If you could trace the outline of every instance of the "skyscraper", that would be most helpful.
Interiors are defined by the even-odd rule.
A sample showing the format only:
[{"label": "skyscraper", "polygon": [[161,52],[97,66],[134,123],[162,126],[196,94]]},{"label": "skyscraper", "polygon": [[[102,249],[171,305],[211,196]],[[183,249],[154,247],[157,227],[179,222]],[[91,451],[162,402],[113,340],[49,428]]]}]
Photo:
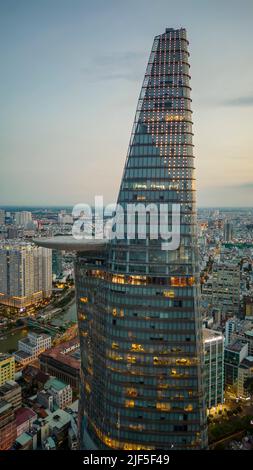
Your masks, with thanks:
[{"label": "skyscraper", "polygon": [[18,242],[2,242],[0,245],[0,303],[17,308],[23,308],[35,303],[45,297],[50,297],[52,292],[52,258],[51,251],[44,248],[35,246],[29,243],[17,241]]},{"label": "skyscraper", "polygon": [[227,222],[225,222],[224,225],[224,241],[226,242],[230,242],[232,240],[233,234],[233,229],[231,223]]},{"label": "skyscraper", "polygon": [[197,258],[194,162],[192,138],[192,113],[191,108],[188,42],[185,29],[166,29],[165,33],[155,37],[142,86],[118,199],[118,203],[126,210],[128,203],[141,202],[147,204],[167,203],[171,214],[172,204],[177,203],[181,205],[181,244],[176,251],[161,250],[161,237],[154,241],[148,236],[144,239],[133,239],[111,240],[106,257],[78,254],[76,264],[77,295],[82,357],[82,399],[81,446],[89,449],[93,445],[98,448],[135,449],[192,449],[205,448],[207,444],[205,421],[204,391],[202,379],[203,365],[201,327],[199,311],[199,274]]},{"label": "skyscraper", "polygon": [[[81,394],[79,414],[80,447],[84,449],[104,449],[108,448],[128,450],[177,449],[207,449],[206,409],[204,395],[204,367],[202,330],[199,308],[199,272],[198,261],[192,121],[191,107],[188,42],[185,29],[166,29],[165,33],[155,37],[141,90],[117,203],[124,209],[124,236],[112,239],[108,242],[95,240],[82,242],[77,240],[56,239],[36,241],[42,246],[56,249],[76,251],[75,272],[77,308],[80,336],[81,366]],[[136,204],[166,206],[169,225],[173,225],[172,213],[174,204],[180,205],[180,244],[176,249],[164,249],[161,233],[156,239],[152,235],[151,212],[145,213],[145,220],[141,217],[143,238],[138,237],[134,230],[135,222],[127,220],[127,211],[129,203]],[[164,218],[160,213],[159,221],[161,227],[164,223]],[[127,236],[130,228],[131,237]],[[134,219],[139,218],[135,212]]]}]

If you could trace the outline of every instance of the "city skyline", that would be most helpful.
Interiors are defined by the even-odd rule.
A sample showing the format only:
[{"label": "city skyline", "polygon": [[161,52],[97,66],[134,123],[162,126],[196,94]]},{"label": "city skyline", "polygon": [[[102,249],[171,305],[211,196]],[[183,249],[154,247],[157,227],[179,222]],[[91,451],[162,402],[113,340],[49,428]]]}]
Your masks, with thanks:
[{"label": "city skyline", "polygon": [[197,174],[198,206],[244,207],[251,205],[253,184],[251,178],[252,170],[250,121],[253,102],[251,85],[252,63],[247,59],[252,53],[251,19],[253,10],[252,2],[244,1],[243,7],[236,2],[212,2],[182,2],[180,8],[161,0],[157,3],[145,2],[145,18],[143,18],[144,1],[119,5],[112,1],[106,3],[95,1],[86,8],[87,3],[76,0],[73,5],[65,1],[34,3],[30,1],[1,3],[1,29],[2,82],[0,96],[2,104],[0,113],[2,168],[0,179],[1,193],[0,205],[46,205],[54,206],[87,202],[92,203],[95,194],[103,194],[106,202],[114,202],[119,188],[114,182],[120,181],[133,115],[133,111],[139,92],[139,85],[150,48],[150,38],[163,29],[167,23],[175,27],[182,26],[187,28],[191,46],[192,82],[195,111],[194,115],[195,153],[198,158]]}]

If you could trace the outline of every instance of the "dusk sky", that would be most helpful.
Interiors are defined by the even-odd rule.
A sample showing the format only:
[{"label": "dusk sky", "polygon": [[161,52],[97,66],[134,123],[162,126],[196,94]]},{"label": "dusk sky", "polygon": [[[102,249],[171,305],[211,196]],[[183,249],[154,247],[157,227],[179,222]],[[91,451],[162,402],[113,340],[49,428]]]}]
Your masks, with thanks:
[{"label": "dusk sky", "polygon": [[253,206],[253,128],[253,0],[183,0],[179,2],[168,0],[0,0],[0,151],[1,161],[0,184],[0,205],[70,205],[82,202],[93,202],[95,193],[103,195],[105,202],[113,202],[117,196],[139,93],[154,36],[163,33],[166,27],[186,27],[190,43],[195,154],[197,171],[198,206]]}]

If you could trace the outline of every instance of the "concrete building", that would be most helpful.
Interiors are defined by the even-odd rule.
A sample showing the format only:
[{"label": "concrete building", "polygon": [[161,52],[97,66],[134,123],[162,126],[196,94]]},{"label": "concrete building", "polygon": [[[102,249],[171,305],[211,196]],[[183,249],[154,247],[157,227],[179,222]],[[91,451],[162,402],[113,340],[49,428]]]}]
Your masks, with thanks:
[{"label": "concrete building", "polygon": [[14,354],[17,361],[23,363],[27,364],[32,361],[36,359],[41,353],[45,351],[51,347],[51,336],[43,333],[37,334],[39,333],[31,332],[23,339],[18,341],[18,345],[19,349]]},{"label": "concrete building", "polygon": [[33,431],[29,431],[31,432],[24,432],[17,437],[14,444],[12,448],[12,450],[26,450],[28,451],[33,450],[37,450],[37,433]]},{"label": "concrete building", "polygon": [[232,336],[236,329],[237,324],[238,320],[237,318],[231,318],[226,321],[225,328],[225,346],[227,346],[231,343],[232,339]]},{"label": "concrete building", "polygon": [[56,444],[57,448],[61,448],[67,445],[68,439],[68,431],[71,425],[71,415],[62,409],[58,409],[52,413],[48,412],[48,416],[43,419],[40,418],[35,421],[34,426],[37,430],[39,437],[39,441],[44,449],[44,447],[46,442],[51,436]]},{"label": "concrete building", "polygon": [[15,375],[15,361],[14,357],[8,354],[4,353],[0,353],[0,386],[4,384],[5,382],[9,380],[13,380]]},{"label": "concrete building", "polygon": [[213,268],[212,283],[212,305],[216,308],[220,308],[221,312],[223,318],[227,318],[230,316],[237,315],[239,314],[240,300],[240,265],[231,264],[225,263],[227,264],[214,264]]},{"label": "concrete building", "polygon": [[28,211],[19,211],[14,213],[14,219],[15,225],[19,226],[20,227],[26,227],[31,221],[32,223],[32,213]]},{"label": "concrete building", "polygon": [[17,239],[18,237],[18,228],[15,226],[11,226],[7,228],[7,239],[10,240]]},{"label": "concrete building", "polygon": [[65,409],[63,408],[65,408],[72,403],[72,390],[70,386],[55,378],[51,378],[48,382],[47,381],[44,387],[45,391],[49,394],[53,396],[53,404],[55,408]]},{"label": "concrete building", "polygon": [[205,367],[204,371],[205,381],[206,403],[207,407],[210,408],[224,402],[224,336],[219,332],[212,330],[204,328],[203,330],[203,334],[205,357]]},{"label": "concrete building", "polygon": [[0,245],[0,303],[17,308],[22,309],[32,304],[35,304],[43,299],[51,296],[52,290],[52,258],[51,251],[28,243],[15,241],[11,242],[2,242]]},{"label": "concrete building", "polygon": [[14,412],[12,404],[4,400],[0,400],[0,450],[6,450],[10,449],[14,442],[16,438],[16,421]]},{"label": "concrete building", "polygon": [[250,398],[250,395],[245,384],[246,380],[250,378],[253,378],[253,356],[248,356],[244,359],[243,359],[239,366],[238,371],[237,393],[238,398],[246,399]]},{"label": "concrete building", "polygon": [[21,407],[22,401],[22,393],[21,388],[19,384],[13,380],[9,380],[4,383],[4,384],[0,386],[0,400],[4,400],[11,404],[13,408],[14,411]]},{"label": "concrete building", "polygon": [[237,388],[239,366],[242,362],[248,355],[248,343],[245,341],[237,339],[225,347],[224,358],[224,368],[225,386],[233,387]]},{"label": "concrete building", "polygon": [[79,338],[73,338],[72,340],[62,343],[56,347],[52,348],[41,354],[39,358],[40,362],[40,366],[42,371],[51,375],[61,380],[65,383],[70,385],[75,391],[79,391],[80,379],[80,347]]}]

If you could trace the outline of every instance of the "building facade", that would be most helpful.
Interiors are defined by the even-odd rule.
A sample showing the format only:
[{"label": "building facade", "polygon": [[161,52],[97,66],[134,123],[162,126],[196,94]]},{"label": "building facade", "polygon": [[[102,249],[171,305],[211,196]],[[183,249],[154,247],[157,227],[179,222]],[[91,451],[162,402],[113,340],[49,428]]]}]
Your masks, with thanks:
[{"label": "building facade", "polygon": [[41,247],[37,247],[31,244],[22,242],[16,242],[5,242],[0,245],[0,303],[10,306],[22,309],[43,299],[51,296],[52,290],[52,258],[51,251]]},{"label": "building facade", "polygon": [[0,400],[0,451],[5,450],[9,450],[14,442],[16,438],[16,421],[14,412],[13,408],[11,404],[4,400]]},{"label": "building facade", "polygon": [[[124,224],[124,239],[114,238],[104,252],[77,253],[75,269],[78,317],[80,333],[81,365],[80,445],[85,449],[108,448],[129,450],[162,449],[199,449],[207,447],[206,417],[203,374],[204,367],[202,330],[199,309],[199,271],[198,264],[194,166],[191,100],[188,42],[185,29],[166,29],[165,33],[155,37],[140,95],[118,199],[118,203],[123,207],[125,216],[128,203],[167,204],[170,225],[173,204],[179,204],[181,209],[180,224],[181,233],[180,246],[172,251],[161,248],[162,238],[153,239],[149,222],[151,215],[143,222],[142,229],[147,232],[141,240],[134,232],[128,240],[126,234],[128,228]],[[161,217],[160,224],[165,223]]]},{"label": "building facade", "polygon": [[4,353],[0,353],[0,386],[4,384],[5,382],[9,380],[13,380],[15,375],[15,361],[14,357],[8,354]]},{"label": "building facade", "polygon": [[9,403],[13,406],[14,411],[21,407],[22,401],[22,397],[21,388],[18,384],[18,383],[13,380],[8,380],[1,386],[0,387],[0,400],[3,400]]},{"label": "building facade", "polygon": [[14,217],[15,225],[22,227],[26,227],[31,221],[32,223],[32,213],[28,211],[19,211],[14,213]]},{"label": "building facade", "polygon": [[224,339],[223,335],[219,332],[205,328],[203,331],[204,346],[205,356],[205,371],[204,369],[205,381],[206,404],[209,409],[223,403],[224,401]]}]

